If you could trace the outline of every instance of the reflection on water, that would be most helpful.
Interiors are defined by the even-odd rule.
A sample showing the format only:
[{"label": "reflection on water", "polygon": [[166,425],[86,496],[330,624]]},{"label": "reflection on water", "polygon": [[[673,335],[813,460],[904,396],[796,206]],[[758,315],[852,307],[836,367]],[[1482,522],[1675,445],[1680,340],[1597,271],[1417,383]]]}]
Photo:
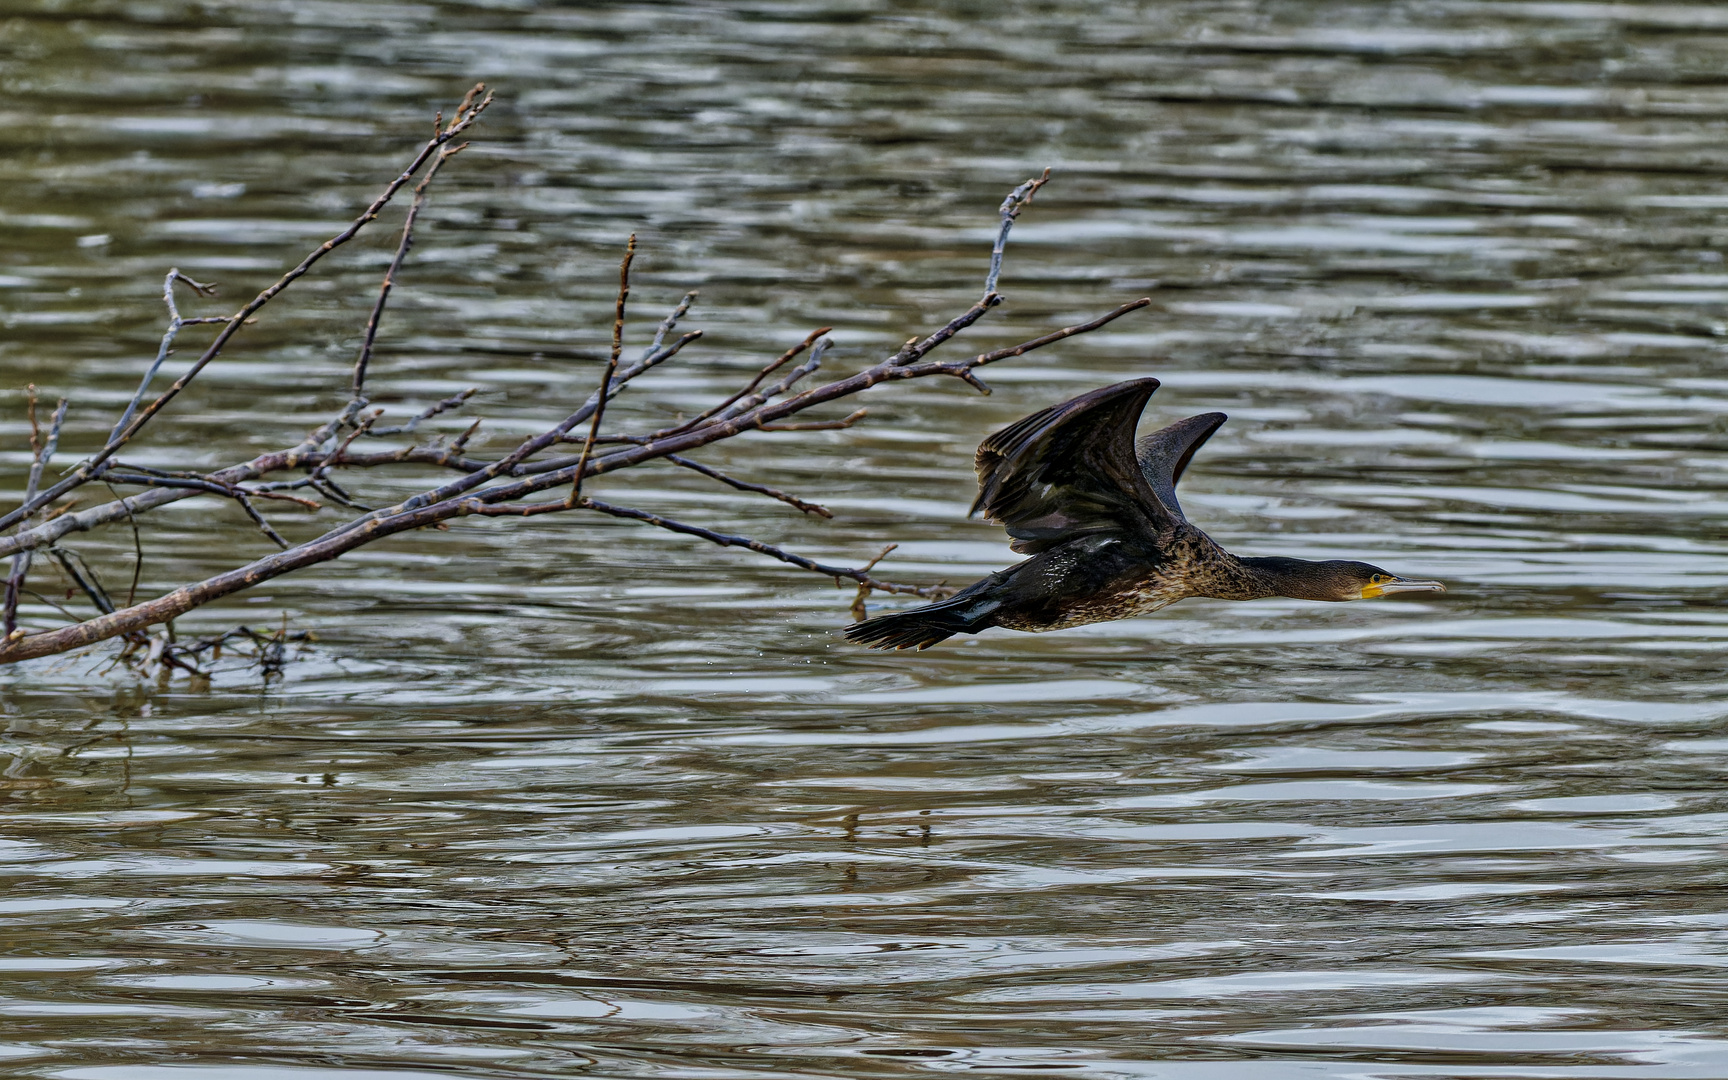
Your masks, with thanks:
[{"label": "reflection on water", "polygon": [[[356,210],[438,105],[481,77],[501,91],[473,149],[446,171],[374,364],[380,401],[403,414],[473,384],[495,448],[589,392],[604,350],[619,242],[642,235],[633,342],[690,286],[708,339],[631,389],[619,415],[639,425],[702,407],[815,325],[837,326],[830,367],[850,372],[973,299],[1002,191],[1048,163],[1057,175],[1014,235],[1000,310],[966,337],[990,347],[1150,292],[1153,310],[994,370],[995,395],[924,383],[879,391],[857,429],[742,439],[706,459],[835,507],[828,524],[674,470],[640,472],[631,501],[852,563],[897,540],[895,577],[963,581],[1011,560],[998,530],[964,519],[977,439],[1030,409],[1128,375],[1160,376],[1153,420],[1222,408],[1233,417],[1188,473],[1184,505],[1218,539],[1245,553],[1361,557],[1452,585],[1447,595],[1359,605],[1185,603],[1151,618],[1038,637],[995,632],[913,656],[866,654],[834,638],[851,594],[752,559],[617,522],[541,519],[401,537],[183,620],[185,630],[287,618],[322,635],[278,685],[232,670],[208,693],[134,685],[79,657],[4,671],[6,809],[0,812],[0,1054],[10,1075],[116,1080],[595,1075],[735,1077],[1047,1071],[1184,1080],[1398,1077],[1682,1078],[1728,1076],[1722,774],[1728,751],[1724,415],[1723,119],[1728,20],[1717,6],[1572,3],[1050,5],[1034,10],[797,1],[724,7],[310,3],[61,5],[14,4],[0,37],[10,154],[0,155],[0,358],[6,382],[73,396],[69,453],[94,446],[153,352],[165,268],[221,281],[228,308]],[[382,230],[269,309],[149,443],[158,465],[216,464],[293,440],[335,406],[389,238]],[[192,499],[144,520],[144,586],[165,589],[266,549],[232,507]],[[0,459],[14,488],[26,461],[20,396],[8,392]],[[130,577],[130,534],[72,542],[112,579]],[[354,479],[363,498],[413,490],[405,474]],[[320,519],[278,512],[289,536],[312,536]]]}]

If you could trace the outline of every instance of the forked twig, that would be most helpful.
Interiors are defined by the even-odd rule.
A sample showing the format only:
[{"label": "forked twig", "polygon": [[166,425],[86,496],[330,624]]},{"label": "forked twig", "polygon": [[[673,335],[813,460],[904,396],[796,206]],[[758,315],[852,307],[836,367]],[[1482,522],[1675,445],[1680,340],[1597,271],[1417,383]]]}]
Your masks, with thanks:
[{"label": "forked twig", "polygon": [[217,286],[198,282],[171,267],[166,276],[163,287],[163,299],[169,314],[169,323],[161,340],[157,355],[147,369],[137,389],[110,434],[110,440],[115,438],[127,427],[146,393],[151,382],[165,361],[181,328],[186,325],[229,321],[224,318],[206,318],[184,319],[179,312],[173,287],[178,283],[183,283],[200,295],[208,297],[215,294]]},{"label": "forked twig", "polygon": [[[866,602],[872,591],[872,586],[864,581],[860,581],[849,611],[855,622],[862,622],[866,617]],[[899,544],[888,544],[872,559],[860,569],[867,574],[889,554],[898,548]],[[955,590],[945,590],[951,593]],[[939,583],[938,589],[943,586]]]}]

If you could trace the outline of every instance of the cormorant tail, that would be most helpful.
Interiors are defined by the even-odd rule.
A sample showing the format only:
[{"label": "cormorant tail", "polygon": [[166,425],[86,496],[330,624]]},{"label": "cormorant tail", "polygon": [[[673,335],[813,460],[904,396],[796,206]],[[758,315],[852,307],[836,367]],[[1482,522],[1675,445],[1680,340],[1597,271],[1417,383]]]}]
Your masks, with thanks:
[{"label": "cormorant tail", "polygon": [[876,649],[926,649],[957,633],[974,633],[995,624],[992,615],[1002,605],[999,600],[981,598],[972,588],[948,600],[905,611],[893,613],[850,625],[843,631],[849,640]]}]

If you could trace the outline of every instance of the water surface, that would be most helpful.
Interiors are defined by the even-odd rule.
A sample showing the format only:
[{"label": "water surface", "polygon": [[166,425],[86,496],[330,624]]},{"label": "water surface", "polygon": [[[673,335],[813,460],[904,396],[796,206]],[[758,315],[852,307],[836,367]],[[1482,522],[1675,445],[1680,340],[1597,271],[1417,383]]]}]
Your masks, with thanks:
[{"label": "water surface", "polygon": [[[1188,602],[1157,616],[1039,637],[997,631],[912,656],[865,653],[836,640],[852,592],[751,556],[617,521],[562,516],[405,535],[184,618],[182,633],[287,623],[320,638],[269,684],[232,657],[209,688],[135,681],[96,653],[4,670],[6,804],[0,812],[0,1054],[10,1075],[105,1080],[599,1076],[729,1078],[1051,1072],[1176,1080],[1384,1077],[1728,1077],[1728,902],[1723,901],[1728,638],[1724,346],[1728,19],[1720,7],[1586,3],[917,5],[809,2],[721,5],[38,3],[14,4],[0,28],[7,152],[0,155],[0,462],[15,493],[28,460],[20,385],[73,397],[65,460],[98,444],[154,351],[168,266],[224,287],[187,313],[225,312],[354,215],[468,83],[484,78],[501,97],[437,187],[374,366],[373,396],[399,418],[467,385],[481,392],[440,434],[482,415],[489,453],[561,418],[598,378],[622,240],[640,235],[631,349],[687,288],[707,339],[632,388],[616,414],[637,431],[703,407],[816,326],[835,326],[828,370],[850,374],[976,298],[1001,194],[1048,164],[1055,177],[1014,233],[1000,308],[951,349],[1000,347],[1146,294],[1155,305],[1102,331],[991,369],[992,397],[932,381],[873,391],[868,422],[845,432],[752,435],[701,457],[827,504],[831,523],[661,465],[595,484],[611,498],[851,565],[898,541],[885,574],[964,582],[1013,561],[997,529],[964,519],[977,440],[1027,411],[1126,376],[1159,376],[1152,422],[1219,408],[1232,416],[1184,478],[1184,506],[1239,552],[1366,558],[1452,589],[1374,605]],[[135,454],[164,467],[216,466],[293,442],[337,407],[399,209],[248,328]],[[144,518],[142,589],[162,591],[270,550],[233,506],[192,499]],[[122,588],[133,573],[130,532],[67,542]],[[408,470],[349,478],[373,502],[418,489]],[[279,529],[304,540],[339,519],[273,509]]]}]

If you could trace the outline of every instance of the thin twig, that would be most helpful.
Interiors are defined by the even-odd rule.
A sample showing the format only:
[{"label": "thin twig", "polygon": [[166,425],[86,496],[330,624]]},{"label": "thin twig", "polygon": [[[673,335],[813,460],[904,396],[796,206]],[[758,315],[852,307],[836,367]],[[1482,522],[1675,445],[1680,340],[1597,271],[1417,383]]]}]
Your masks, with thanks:
[{"label": "thin twig", "polygon": [[109,596],[92,570],[78,553],[62,547],[50,547],[48,553],[91,601],[103,615],[114,615],[115,609]]},{"label": "thin twig", "polygon": [[[38,392],[33,384],[28,387],[28,419],[31,430],[32,465],[28,474],[23,502],[28,505],[36,494],[44,470],[55,453],[68,407],[68,399],[60,399],[50,425],[49,433],[44,441],[40,436],[36,412]],[[16,611],[32,561],[32,551],[26,550],[14,555],[5,588],[0,623],[4,625],[0,639],[9,639],[16,630]]]},{"label": "thin twig", "polygon": [[983,297],[985,301],[996,295],[1005,246],[1013,223],[1026,206],[1030,205],[1037,191],[1049,181],[1052,170],[1047,166],[1040,177],[1030,179],[1013,190],[1004,200],[999,209],[1001,221],[997,238],[993,247],[990,265],[984,288]]},{"label": "thin twig", "polygon": [[941,586],[916,586],[873,579],[864,569],[826,565],[751,538],[721,533],[634,509],[584,497],[580,506],[612,516],[636,520],[675,532],[696,536],[722,546],[742,547],[837,580],[844,578],[868,584],[874,590],[929,597],[941,591]]},{"label": "thin twig", "polygon": [[837,430],[849,428],[867,416],[868,410],[861,407],[841,420],[803,422],[780,424],[760,424],[756,430],[774,432],[828,430]]},{"label": "thin twig", "polygon": [[282,549],[286,550],[292,545],[284,538],[265,520],[245,494],[235,494],[234,499],[265,535]]},{"label": "thin twig", "polygon": [[661,437],[692,429],[715,416],[752,392],[768,376],[812,346],[816,341],[831,331],[833,327],[822,327],[810,333],[803,341],[784,352],[780,357],[763,367],[746,386],[710,409],[689,420],[655,434]]},{"label": "thin twig", "polygon": [[51,420],[49,432],[33,462],[27,485],[32,487],[38,485],[43,471],[56,452],[61,431],[68,409],[68,399],[61,399]]},{"label": "thin twig", "polygon": [[311,476],[316,479],[323,479],[335,465],[341,464],[353,442],[364,435],[382,414],[384,410],[380,409],[361,417],[338,447],[326,459],[324,464],[313,470]]},{"label": "thin twig", "polygon": [[59,602],[33,589],[26,588],[21,591],[39,602],[55,609],[74,623],[82,622],[82,618]]},{"label": "thin twig", "polygon": [[104,484],[121,484],[161,488],[173,488],[205,492],[232,498],[249,497],[291,502],[311,510],[323,508],[316,501],[282,493],[283,488],[314,485],[310,477],[290,484],[266,485],[250,489],[231,484],[225,484],[206,477],[186,476],[134,475],[112,470],[103,473]]},{"label": "thin twig", "polygon": [[620,267],[618,291],[610,357],[598,390],[598,402],[573,480],[570,502],[574,503],[581,498],[581,489],[586,469],[611,391],[612,381],[617,369],[622,347],[622,334],[629,291],[629,273],[636,249],[636,235],[631,233]]},{"label": "thin twig", "polygon": [[481,419],[475,419],[468,428],[451,443],[451,449],[458,453],[462,452],[468,442],[478,431],[482,423]]},{"label": "thin twig", "polygon": [[[863,621],[866,615],[865,604],[872,591],[870,584],[860,582],[849,612],[856,621]],[[882,561],[887,555],[898,548],[899,544],[888,544],[872,559],[860,569],[866,574]]]},{"label": "thin twig", "polygon": [[427,189],[441,167],[449,159],[462,151],[468,144],[464,143],[441,148],[415,189],[414,196],[406,215],[397,249],[381,283],[379,292],[365,327],[362,344],[354,366],[351,384],[351,401],[363,402],[367,370],[371,359],[382,314],[398,274],[411,248],[414,225],[426,200]]},{"label": "thin twig", "polygon": [[817,504],[811,503],[774,488],[740,480],[704,464],[678,455],[667,455],[668,461],[712,478],[739,490],[763,494],[788,504],[808,514],[815,514],[825,518],[833,518],[832,512]]},{"label": "thin twig", "polygon": [[293,502],[313,510],[320,509],[320,505],[314,501],[269,491],[250,491],[234,485],[226,485],[200,478],[169,478],[123,474],[110,470],[104,474],[104,482],[163,488],[177,488],[220,495],[234,500],[272,541],[285,549],[291,545],[265,521],[251,502],[251,498],[256,497]]},{"label": "thin twig", "polygon": [[[135,602],[137,590],[140,580],[143,559],[140,530],[134,514],[126,507],[134,549],[135,557],[126,606],[131,607]],[[110,485],[106,485],[108,489],[122,505],[126,505],[125,499]]]},{"label": "thin twig", "polygon": [[344,506],[370,513],[374,508],[357,502],[330,476],[308,478],[314,488]]},{"label": "thin twig", "polygon": [[685,295],[677,306],[660,323],[650,345],[645,350],[643,356],[644,361],[662,347],[666,336],[686,313],[698,295],[695,289]]},{"label": "thin twig", "polygon": [[175,283],[184,283],[201,296],[213,296],[217,290],[215,285],[198,282],[182,273],[176,268],[171,268],[166,275],[163,288],[163,299],[169,314],[169,323],[162,338],[157,355],[147,370],[134,394],[110,434],[111,441],[127,426],[146,393],[150,384],[170,353],[177,334],[184,325],[223,322],[230,321],[225,317],[185,319],[179,313],[174,292]]},{"label": "thin twig", "polygon": [[733,417],[747,412],[781,395],[802,379],[820,368],[825,350],[832,345],[832,339],[824,337],[816,343],[808,360],[796,367],[773,386],[741,398],[721,410],[705,423],[709,425],[720,424]]},{"label": "thin twig", "polygon": [[280,494],[282,492],[310,487],[341,505],[366,511],[371,509],[356,502],[330,477],[308,476],[294,481],[281,481],[261,484],[245,490],[250,496],[296,502],[312,510],[322,509],[321,505],[312,500]]},{"label": "thin twig", "polygon": [[468,388],[429,407],[404,424],[382,428],[372,427],[365,433],[369,437],[378,438],[411,433],[423,422],[451,410],[458,408],[478,392],[478,388]]}]

